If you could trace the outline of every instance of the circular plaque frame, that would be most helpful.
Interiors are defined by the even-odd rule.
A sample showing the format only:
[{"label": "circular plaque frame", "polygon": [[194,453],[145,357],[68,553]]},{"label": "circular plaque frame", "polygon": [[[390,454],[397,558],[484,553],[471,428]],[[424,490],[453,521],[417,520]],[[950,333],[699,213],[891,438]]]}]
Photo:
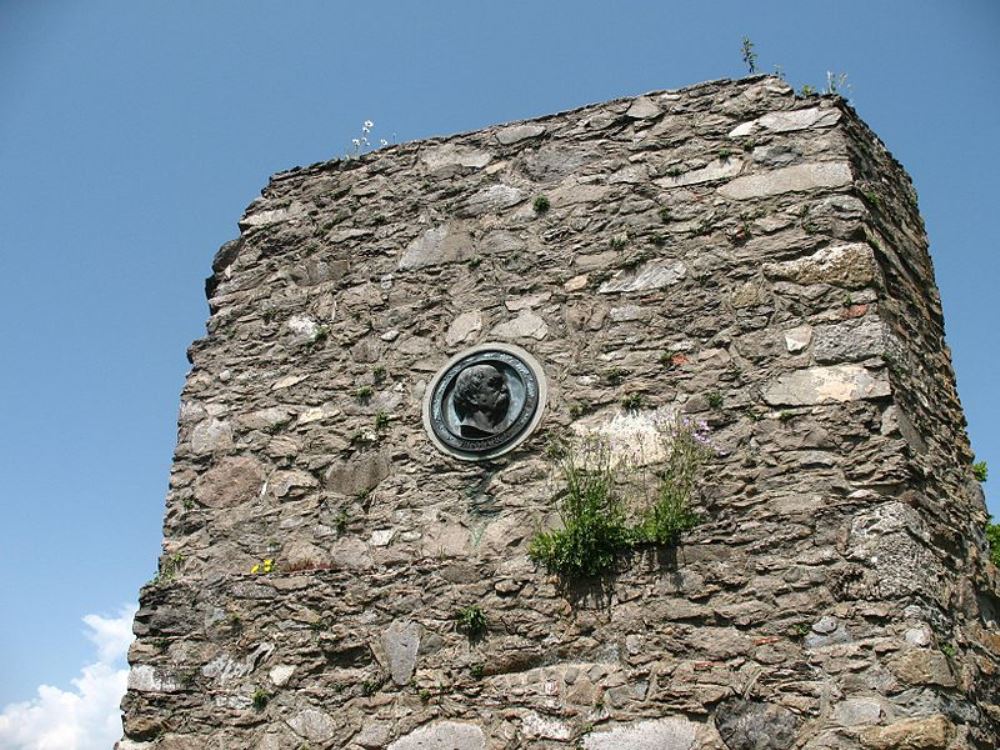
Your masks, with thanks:
[{"label": "circular plaque frame", "polygon": [[[437,373],[428,386],[423,398],[423,419],[425,430],[435,446],[444,453],[464,461],[480,461],[494,458],[513,450],[531,435],[541,420],[546,402],[547,386],[542,367],[529,353],[517,346],[499,343],[485,343],[465,350],[452,357]],[[483,364],[503,377],[504,400],[507,405],[503,417],[490,426],[489,432],[471,436],[463,433],[463,419],[456,411],[454,399],[459,377],[462,373]]]}]

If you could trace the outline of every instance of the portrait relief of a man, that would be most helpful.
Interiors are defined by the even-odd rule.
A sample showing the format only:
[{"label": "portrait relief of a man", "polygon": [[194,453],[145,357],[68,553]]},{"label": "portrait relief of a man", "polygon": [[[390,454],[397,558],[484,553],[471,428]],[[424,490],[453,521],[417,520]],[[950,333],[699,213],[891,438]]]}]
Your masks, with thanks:
[{"label": "portrait relief of a man", "polygon": [[464,369],[456,378],[453,395],[453,405],[460,422],[459,427],[462,437],[474,439],[488,437],[497,433],[507,414],[510,402],[510,395],[504,374],[498,368],[488,364],[478,364]]}]

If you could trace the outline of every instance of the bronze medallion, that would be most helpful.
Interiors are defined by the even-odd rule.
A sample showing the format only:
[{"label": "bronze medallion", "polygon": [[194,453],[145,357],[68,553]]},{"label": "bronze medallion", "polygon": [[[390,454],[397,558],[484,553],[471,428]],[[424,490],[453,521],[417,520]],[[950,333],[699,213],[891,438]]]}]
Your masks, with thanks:
[{"label": "bronze medallion", "polygon": [[464,352],[451,360],[432,382],[424,403],[425,426],[437,445],[450,454],[465,460],[478,460],[494,457],[510,450],[527,437],[537,424],[544,406],[545,389],[544,376],[538,363],[526,352],[517,347],[501,344],[486,344]]}]

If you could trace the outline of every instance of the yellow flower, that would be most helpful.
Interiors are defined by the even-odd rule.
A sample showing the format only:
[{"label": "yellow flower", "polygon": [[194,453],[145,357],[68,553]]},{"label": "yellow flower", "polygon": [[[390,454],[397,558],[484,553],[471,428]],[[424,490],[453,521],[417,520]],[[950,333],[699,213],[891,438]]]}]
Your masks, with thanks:
[{"label": "yellow flower", "polygon": [[255,564],[250,570],[251,574],[258,574],[260,571],[260,566],[259,564]]},{"label": "yellow flower", "polygon": [[263,573],[268,573],[272,571],[273,565],[273,559],[265,559],[263,562]]}]

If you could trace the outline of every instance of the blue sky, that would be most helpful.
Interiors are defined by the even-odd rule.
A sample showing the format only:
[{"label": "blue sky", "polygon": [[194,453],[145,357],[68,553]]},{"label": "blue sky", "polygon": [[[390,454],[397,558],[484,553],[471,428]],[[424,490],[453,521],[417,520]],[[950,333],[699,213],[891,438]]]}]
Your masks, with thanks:
[{"label": "blue sky", "polygon": [[[993,380],[1000,337],[995,301],[1000,272],[997,242],[1000,5],[990,0],[715,3],[628,2],[262,2],[11,1],[0,0],[0,316],[4,354],[0,377],[0,588],[8,628],[0,642],[0,705],[34,700],[41,683],[72,692],[83,668],[109,656],[83,615],[119,616],[154,572],[187,344],[202,335],[207,312],[202,289],[216,247],[237,234],[236,221],[273,172],[342,155],[366,118],[375,121],[375,136],[400,141],[472,129],[626,95],[744,74],[739,40],[752,37],[764,72],[780,64],[792,85],[824,85],[828,69],[848,73],[853,104],[913,176],[929,234],[962,398],[975,451],[1000,473],[1000,408]],[[995,477],[986,487],[992,512],[1000,516]]]}]

